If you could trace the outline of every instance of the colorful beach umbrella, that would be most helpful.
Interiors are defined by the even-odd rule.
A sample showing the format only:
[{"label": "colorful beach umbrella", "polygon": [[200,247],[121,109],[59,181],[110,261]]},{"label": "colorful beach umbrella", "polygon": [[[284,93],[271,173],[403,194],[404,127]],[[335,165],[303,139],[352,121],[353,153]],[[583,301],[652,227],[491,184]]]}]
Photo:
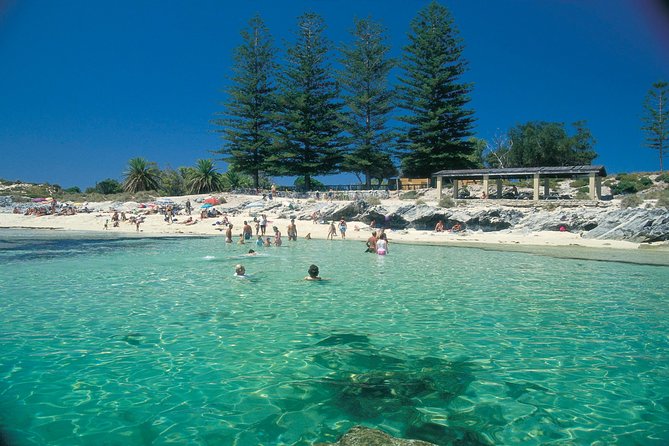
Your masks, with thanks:
[{"label": "colorful beach umbrella", "polygon": [[210,208],[214,206],[210,203],[206,203],[202,205],[201,208]]},{"label": "colorful beach umbrella", "polygon": [[210,205],[215,205],[219,204],[219,200],[217,198],[213,197],[210,197],[206,199],[205,198],[204,203],[212,204]]}]

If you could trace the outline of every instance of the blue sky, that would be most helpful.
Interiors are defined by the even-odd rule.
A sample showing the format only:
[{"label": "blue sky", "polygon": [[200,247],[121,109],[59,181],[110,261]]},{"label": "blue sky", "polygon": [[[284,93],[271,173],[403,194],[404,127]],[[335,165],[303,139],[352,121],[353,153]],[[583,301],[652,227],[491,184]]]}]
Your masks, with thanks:
[{"label": "blue sky", "polygon": [[[256,0],[252,1],[34,0],[0,0],[0,178],[86,188],[105,178],[121,179],[128,160],[139,155],[164,167],[193,166],[198,158],[211,158],[221,142],[211,121],[220,110],[231,69],[233,49],[241,43],[239,33],[256,12],[262,16],[273,35],[281,58],[286,42],[292,42],[297,17],[306,11],[320,13],[326,21],[328,38],[335,44],[348,41],[354,17],[370,17],[384,25],[394,56],[399,57],[406,42],[410,21],[428,0]],[[659,169],[657,153],[644,147],[641,124],[643,98],[654,81],[669,80],[669,2],[657,0],[442,0],[451,12],[464,42],[469,68],[464,79],[474,83],[471,104],[476,116],[475,135],[487,140],[519,123],[536,120],[570,123],[584,119],[597,140],[598,164],[604,164],[609,172],[652,171]],[[340,175],[325,181],[340,184],[355,182],[354,176]]]}]

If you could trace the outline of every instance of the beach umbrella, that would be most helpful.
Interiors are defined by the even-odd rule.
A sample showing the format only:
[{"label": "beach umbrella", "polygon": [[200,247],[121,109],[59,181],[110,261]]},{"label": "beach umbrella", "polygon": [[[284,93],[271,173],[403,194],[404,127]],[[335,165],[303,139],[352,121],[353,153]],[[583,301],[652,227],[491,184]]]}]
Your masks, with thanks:
[{"label": "beach umbrella", "polygon": [[219,204],[219,200],[217,198],[213,197],[210,197],[206,199],[205,198],[204,203],[208,204],[215,205]]},{"label": "beach umbrella", "polygon": [[206,203],[202,205],[201,208],[210,208],[214,206],[210,203]]}]

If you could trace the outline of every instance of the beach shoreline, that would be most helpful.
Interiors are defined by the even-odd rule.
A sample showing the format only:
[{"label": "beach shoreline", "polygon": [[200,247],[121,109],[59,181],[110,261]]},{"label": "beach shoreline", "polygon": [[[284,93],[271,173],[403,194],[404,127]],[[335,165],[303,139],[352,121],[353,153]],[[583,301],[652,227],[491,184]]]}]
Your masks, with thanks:
[{"label": "beach shoreline", "polygon": [[[391,249],[393,244],[408,244],[471,248],[500,251],[521,252],[567,258],[661,265],[669,265],[669,247],[668,243],[644,244],[615,240],[587,239],[573,232],[516,230],[486,231],[438,232],[415,229],[392,230],[386,229]],[[192,217],[196,223],[189,225],[184,224],[188,216],[179,214],[175,222],[167,223],[161,213],[150,213],[143,215],[144,219],[138,231],[135,225],[128,222],[120,222],[117,228],[112,223],[113,208],[118,208],[118,204],[106,202],[91,204],[92,212],[69,215],[45,215],[41,216],[6,213],[0,213],[0,229],[41,230],[69,233],[79,233],[92,236],[147,237],[167,237],[200,236],[225,238],[224,226],[219,224],[221,217],[213,217],[200,220],[199,210],[193,210]],[[253,218],[260,213],[266,213],[268,220],[266,235],[273,239],[272,226],[279,227],[285,244],[289,243],[286,230],[291,221],[280,208],[265,210],[252,209],[241,212],[228,213],[227,218],[233,225],[233,243],[237,243],[245,220],[254,228]],[[329,222],[315,223],[304,218],[296,220],[298,240],[303,240],[308,233],[311,239],[328,239]],[[361,221],[347,221],[346,241],[365,243],[373,229]],[[225,207],[232,208],[245,202],[257,200],[256,196],[226,194]],[[182,202],[190,198],[194,203],[200,196],[174,197]],[[255,246],[255,228],[254,237],[244,242],[251,247]],[[136,215],[142,209],[130,209],[128,215]],[[342,240],[338,228],[336,239]]]}]

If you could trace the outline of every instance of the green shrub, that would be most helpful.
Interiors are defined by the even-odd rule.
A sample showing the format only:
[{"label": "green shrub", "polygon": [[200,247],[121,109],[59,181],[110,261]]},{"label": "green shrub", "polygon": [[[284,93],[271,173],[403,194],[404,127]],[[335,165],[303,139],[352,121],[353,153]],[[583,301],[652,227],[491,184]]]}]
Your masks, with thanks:
[{"label": "green shrub", "polygon": [[452,197],[448,196],[442,196],[438,204],[439,207],[444,208],[451,208],[456,206],[456,204]]},{"label": "green shrub", "polygon": [[631,194],[633,195],[628,195],[621,200],[621,209],[625,209],[633,207],[637,207],[641,205],[644,201],[640,196],[636,194]]},{"label": "green shrub", "polygon": [[426,203],[423,199],[419,199],[415,201],[415,205],[425,205]]},{"label": "green shrub", "polygon": [[618,183],[610,186],[613,193],[616,194],[626,194],[639,192],[650,188],[653,184],[652,180],[647,176],[643,176],[636,174],[620,174],[615,177],[618,179]]},{"label": "green shrub", "polygon": [[656,177],[655,181],[659,183],[660,182],[669,183],[669,173],[665,173],[667,172],[661,174]]},{"label": "green shrub", "polygon": [[638,179],[639,182],[643,188],[642,190],[648,189],[649,188],[653,185],[653,181],[647,176],[643,176]]},{"label": "green shrub", "polygon": [[577,190],[575,197],[575,199],[581,200],[585,200],[590,199],[589,188],[581,188]]},{"label": "green shrub", "polygon": [[627,179],[620,179],[617,184],[610,186],[612,193],[617,195],[624,194],[631,194],[635,193],[639,191],[638,184],[634,181]]},{"label": "green shrub", "polygon": [[589,183],[588,179],[580,178],[575,180],[570,183],[570,187],[575,188],[580,188],[588,185]]}]

